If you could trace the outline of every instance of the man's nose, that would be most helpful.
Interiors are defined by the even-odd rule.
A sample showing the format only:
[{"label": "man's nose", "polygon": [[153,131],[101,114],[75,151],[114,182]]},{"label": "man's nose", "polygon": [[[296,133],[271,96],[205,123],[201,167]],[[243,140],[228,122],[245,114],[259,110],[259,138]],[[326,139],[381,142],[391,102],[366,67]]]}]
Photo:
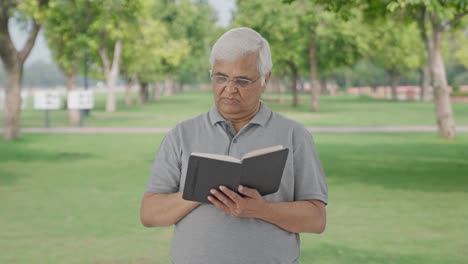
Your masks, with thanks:
[{"label": "man's nose", "polygon": [[225,85],[226,85],[226,91],[230,93],[234,93],[238,91],[238,87],[237,89],[236,84],[234,80],[230,80],[230,78]]}]

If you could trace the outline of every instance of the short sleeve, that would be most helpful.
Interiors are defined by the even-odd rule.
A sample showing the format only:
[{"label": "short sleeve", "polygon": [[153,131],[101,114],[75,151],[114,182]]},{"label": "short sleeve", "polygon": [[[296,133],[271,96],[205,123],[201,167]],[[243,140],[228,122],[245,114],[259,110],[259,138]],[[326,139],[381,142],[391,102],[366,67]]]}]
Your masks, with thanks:
[{"label": "short sleeve", "polygon": [[326,204],[328,203],[328,191],[324,171],[322,167],[317,153],[315,147],[312,136],[309,131],[302,127],[300,128],[296,128],[293,135],[293,148],[294,175],[295,179],[294,184],[294,201],[317,199],[315,200],[320,200]]},{"label": "short sleeve", "polygon": [[161,143],[154,160],[152,168],[151,175],[146,191],[156,193],[172,193],[177,192],[180,184],[181,168],[179,145],[177,142],[174,130],[171,130],[164,138]]}]

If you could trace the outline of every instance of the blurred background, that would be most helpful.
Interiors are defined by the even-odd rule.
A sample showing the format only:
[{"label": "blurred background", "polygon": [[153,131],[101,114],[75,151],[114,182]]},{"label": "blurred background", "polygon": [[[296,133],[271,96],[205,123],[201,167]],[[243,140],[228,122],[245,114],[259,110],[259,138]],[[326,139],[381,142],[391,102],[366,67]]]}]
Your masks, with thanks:
[{"label": "blurred background", "polygon": [[169,253],[173,227],[146,229],[139,223],[139,205],[149,179],[153,158],[165,133],[179,122],[209,110],[212,103],[209,57],[211,47],[219,36],[230,28],[244,26],[253,28],[269,41],[273,59],[273,74],[262,99],[274,110],[303,124],[312,132],[329,184],[328,226],[324,235],[301,234],[301,263],[466,263],[468,243],[468,92],[468,0],[334,0],[209,0],[0,0],[0,99],[2,139],[0,143],[0,263],[170,263]]}]

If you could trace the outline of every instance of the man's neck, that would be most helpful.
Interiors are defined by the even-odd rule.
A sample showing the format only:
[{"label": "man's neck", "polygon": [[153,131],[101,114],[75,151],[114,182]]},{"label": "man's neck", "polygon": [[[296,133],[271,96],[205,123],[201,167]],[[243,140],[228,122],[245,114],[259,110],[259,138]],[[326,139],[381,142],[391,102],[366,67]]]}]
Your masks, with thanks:
[{"label": "man's neck", "polygon": [[224,117],[231,122],[237,134],[237,132],[243,127],[253,119],[259,110],[261,105],[260,103],[260,101],[255,109],[254,107],[254,111],[253,111],[247,115],[242,117]]}]

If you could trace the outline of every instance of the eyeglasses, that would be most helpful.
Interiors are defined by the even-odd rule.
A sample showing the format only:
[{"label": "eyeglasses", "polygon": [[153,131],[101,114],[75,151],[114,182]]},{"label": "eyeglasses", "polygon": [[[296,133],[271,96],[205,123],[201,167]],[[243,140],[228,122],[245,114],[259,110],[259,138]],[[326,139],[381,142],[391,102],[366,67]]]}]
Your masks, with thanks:
[{"label": "eyeglasses", "polygon": [[216,75],[210,74],[210,78],[214,81],[215,85],[219,86],[223,86],[226,85],[231,81],[234,83],[235,87],[243,89],[243,88],[247,88],[250,85],[256,82],[260,77],[260,76],[254,80],[252,80],[241,78],[231,78],[221,75]]}]

